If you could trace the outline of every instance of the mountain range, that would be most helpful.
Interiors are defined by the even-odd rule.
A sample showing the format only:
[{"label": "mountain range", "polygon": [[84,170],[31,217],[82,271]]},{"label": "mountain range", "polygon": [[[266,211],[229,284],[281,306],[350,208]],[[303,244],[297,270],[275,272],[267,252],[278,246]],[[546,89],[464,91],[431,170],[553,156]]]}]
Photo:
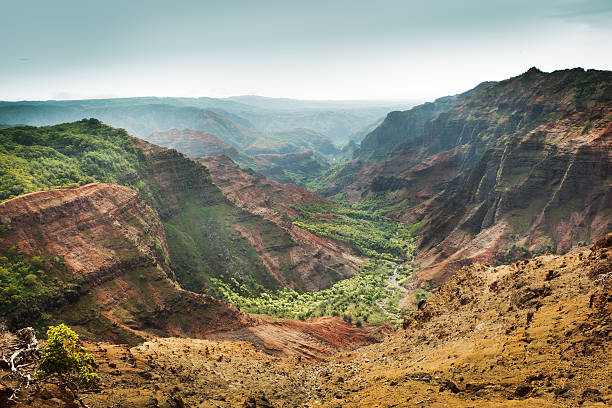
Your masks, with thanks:
[{"label": "mountain range", "polygon": [[[215,136],[238,151],[232,158],[242,165],[253,168],[278,181],[304,184],[306,180],[319,176],[331,166],[339,164],[337,150],[352,140],[357,140],[366,128],[377,122],[392,108],[400,106],[412,106],[415,102],[386,102],[368,101],[358,102],[306,101],[245,96],[224,99],[206,98],[162,98],[150,97],[63,101],[40,101],[0,102],[0,121],[13,125],[29,125],[38,126],[58,124],[93,117],[112,126],[126,129],[130,134],[165,147],[175,148],[182,153],[195,157],[207,154],[215,154],[220,150],[195,135],[193,131],[203,131]],[[255,157],[260,154],[300,154],[312,151],[312,159],[307,159],[313,173],[294,168],[281,158],[275,162]],[[183,143],[176,143],[173,132],[182,132]]]}]

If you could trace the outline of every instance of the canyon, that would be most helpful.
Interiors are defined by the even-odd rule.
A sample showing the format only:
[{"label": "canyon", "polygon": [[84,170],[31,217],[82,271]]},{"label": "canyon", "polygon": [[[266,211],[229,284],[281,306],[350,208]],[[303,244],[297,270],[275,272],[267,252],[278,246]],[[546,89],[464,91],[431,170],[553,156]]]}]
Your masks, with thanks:
[{"label": "canyon", "polygon": [[[576,69],[546,73],[534,68],[518,76],[499,82],[484,82],[471,91],[389,114],[375,126],[377,107],[360,124],[363,140],[342,152],[324,132],[327,118],[314,129],[276,129],[274,123],[293,123],[279,107],[275,115],[241,105],[250,99],[224,100],[225,114],[206,99],[107,100],[73,103],[0,104],[0,120],[27,123],[67,118],[90,110],[124,118],[136,132],[116,128],[93,118],[44,126],[8,126],[0,131],[0,324],[0,348],[4,357],[20,341],[16,331],[28,325],[42,338],[46,327],[64,322],[78,333],[85,348],[94,355],[102,381],[99,390],[82,394],[90,407],[225,407],[602,406],[612,403],[612,364],[609,353],[612,325],[612,72]],[[0,361],[0,403],[13,405],[37,407],[78,406],[72,395],[57,387],[20,389],[9,373],[11,366]],[[254,99],[263,105],[279,102]]]},{"label": "canyon", "polygon": [[519,76],[496,83],[484,83],[466,93],[420,106],[405,112],[392,112],[378,128],[365,137],[357,159],[341,168],[319,194],[347,199],[352,202],[371,201],[374,207],[381,206],[396,219],[421,225],[417,257],[423,266],[420,279],[443,283],[457,269],[472,262],[505,262],[544,253],[563,253],[575,245],[588,243],[600,238],[610,230],[610,153],[612,149],[610,100],[612,90],[610,72],[578,69],[545,73],[533,68]]}]

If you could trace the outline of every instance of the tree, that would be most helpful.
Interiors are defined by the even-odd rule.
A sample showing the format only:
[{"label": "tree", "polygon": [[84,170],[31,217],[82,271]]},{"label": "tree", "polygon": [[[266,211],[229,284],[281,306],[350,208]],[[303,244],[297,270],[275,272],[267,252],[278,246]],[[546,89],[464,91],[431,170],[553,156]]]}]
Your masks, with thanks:
[{"label": "tree", "polygon": [[78,396],[77,391],[80,386],[93,387],[100,381],[100,377],[94,372],[94,367],[95,363],[92,355],[84,352],[84,348],[79,346],[79,337],[74,331],[64,324],[50,327],[47,332],[47,343],[42,352],[38,367],[35,373],[36,378],[44,382],[54,383],[69,389],[82,406],[87,407]]}]

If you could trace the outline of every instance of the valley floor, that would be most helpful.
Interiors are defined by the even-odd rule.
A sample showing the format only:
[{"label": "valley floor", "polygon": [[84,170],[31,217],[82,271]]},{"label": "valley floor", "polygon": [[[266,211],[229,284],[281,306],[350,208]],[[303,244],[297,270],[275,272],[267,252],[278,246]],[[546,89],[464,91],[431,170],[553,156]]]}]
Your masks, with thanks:
[{"label": "valley floor", "polygon": [[[549,255],[502,266],[477,264],[461,269],[420,309],[405,319],[404,328],[379,343],[339,353],[323,359],[309,360],[297,357],[266,354],[249,343],[178,338],[157,338],[134,347],[93,342],[86,347],[95,355],[102,380],[102,391],[83,395],[89,407],[329,407],[542,407],[609,406],[612,402],[612,356],[609,351],[612,343],[612,234],[589,249],[577,250],[562,256]],[[57,401],[39,394],[20,406],[46,407],[57,406]]]}]

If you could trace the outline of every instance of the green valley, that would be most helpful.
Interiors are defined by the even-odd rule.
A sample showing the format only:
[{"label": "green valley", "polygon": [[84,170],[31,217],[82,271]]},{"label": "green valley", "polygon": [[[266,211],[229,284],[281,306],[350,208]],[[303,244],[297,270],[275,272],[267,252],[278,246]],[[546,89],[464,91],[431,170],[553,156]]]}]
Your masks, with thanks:
[{"label": "green valley", "polygon": [[360,268],[358,275],[341,281],[322,291],[300,293],[290,289],[283,289],[277,292],[264,293],[260,296],[244,296],[239,293],[245,292],[235,280],[229,284],[217,281],[220,297],[248,312],[288,318],[304,319],[325,316],[339,316],[360,326],[365,323],[400,325],[404,315],[409,306],[405,303],[402,311],[399,305],[412,283],[414,246],[418,226],[397,223],[379,213],[334,203],[320,203],[293,207],[298,216],[289,216],[293,224],[318,235],[328,237],[351,244],[357,251],[370,260]]}]

